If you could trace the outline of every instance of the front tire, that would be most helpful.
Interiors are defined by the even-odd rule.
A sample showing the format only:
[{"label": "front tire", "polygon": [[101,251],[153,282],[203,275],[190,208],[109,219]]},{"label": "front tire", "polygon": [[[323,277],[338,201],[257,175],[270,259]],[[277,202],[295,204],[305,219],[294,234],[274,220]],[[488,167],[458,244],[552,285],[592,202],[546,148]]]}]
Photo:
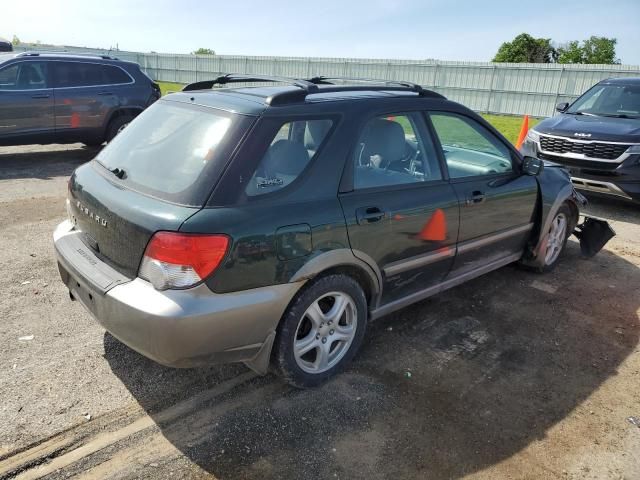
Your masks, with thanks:
[{"label": "front tire", "polygon": [[568,239],[572,232],[572,211],[566,203],[559,208],[552,221],[547,236],[546,249],[542,252],[544,265],[540,269],[541,272],[547,272],[553,270],[558,263],[565,248]]},{"label": "front tire", "polygon": [[348,276],[340,274],[335,274],[317,279],[301,292],[288,308],[278,328],[274,349],[274,364],[281,374],[291,385],[301,388],[317,386],[343,369],[355,355],[360,347],[365,333],[367,322],[367,303],[363,290],[355,280]]}]

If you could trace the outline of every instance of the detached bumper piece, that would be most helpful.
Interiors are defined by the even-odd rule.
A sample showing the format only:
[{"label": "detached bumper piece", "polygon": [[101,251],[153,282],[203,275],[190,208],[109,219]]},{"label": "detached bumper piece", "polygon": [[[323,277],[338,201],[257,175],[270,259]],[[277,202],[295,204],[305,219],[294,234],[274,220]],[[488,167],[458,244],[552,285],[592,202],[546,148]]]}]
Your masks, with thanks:
[{"label": "detached bumper piece", "polygon": [[586,258],[590,258],[597,254],[606,244],[609,240],[615,236],[615,232],[607,221],[592,217],[585,217],[585,221],[577,226],[573,233],[579,239],[582,256]]}]

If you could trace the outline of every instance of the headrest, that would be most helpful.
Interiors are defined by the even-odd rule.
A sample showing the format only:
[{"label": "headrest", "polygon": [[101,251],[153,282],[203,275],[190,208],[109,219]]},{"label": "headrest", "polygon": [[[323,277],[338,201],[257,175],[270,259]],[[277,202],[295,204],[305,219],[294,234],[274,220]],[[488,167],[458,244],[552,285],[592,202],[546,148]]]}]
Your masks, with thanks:
[{"label": "headrest", "polygon": [[307,122],[307,127],[305,130],[304,139],[305,147],[312,150],[317,150],[326,136],[332,124],[331,120],[311,120]]},{"label": "headrest", "polygon": [[391,163],[400,160],[405,156],[406,150],[406,143],[404,131],[401,125],[397,122],[385,119],[378,118],[373,120],[368,124],[361,141],[364,145],[360,158],[360,163],[364,165],[368,165],[372,156],[379,156],[380,160],[376,166],[385,167]]},{"label": "headrest", "polygon": [[306,166],[309,161],[309,154],[303,145],[289,140],[281,139],[272,144],[267,152],[267,157],[264,163],[266,172],[271,175],[278,173],[285,175],[292,175],[297,176]]}]

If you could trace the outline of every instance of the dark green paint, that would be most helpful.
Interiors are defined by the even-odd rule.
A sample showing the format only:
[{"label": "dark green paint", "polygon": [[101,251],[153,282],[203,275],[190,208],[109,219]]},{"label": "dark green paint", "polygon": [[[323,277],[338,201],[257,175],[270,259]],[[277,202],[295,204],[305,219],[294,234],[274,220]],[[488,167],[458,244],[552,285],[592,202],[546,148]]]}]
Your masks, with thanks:
[{"label": "dark green paint", "polygon": [[277,252],[278,259],[282,261],[291,260],[310,255],[313,249],[312,242],[312,236],[311,227],[307,224],[299,224],[278,228],[276,232]]},{"label": "dark green paint", "polygon": [[[113,182],[109,178],[112,174],[94,161],[77,168],[70,179],[70,195],[69,193],[71,219],[85,235],[85,243],[93,249],[100,258],[120,272],[135,279],[146,245],[155,231],[177,231],[185,219],[197,212],[197,208],[175,205],[135,192]],[[106,226],[101,225],[78,207],[78,202],[94,216],[97,215],[106,221]]]},{"label": "dark green paint", "polygon": [[[225,233],[232,238],[230,250],[222,264],[214,275],[206,282],[216,293],[222,293],[288,282],[291,278],[308,260],[325,251],[340,248],[349,248],[344,218],[337,198],[329,199],[319,199],[314,202],[290,205],[280,200],[281,204],[257,202],[239,207],[215,208],[203,209],[187,221],[180,230],[188,232],[200,232],[204,231]],[[297,254],[292,254],[294,242]],[[285,248],[277,248],[284,242]]]},{"label": "dark green paint", "polygon": [[[353,249],[364,253],[373,259],[382,270],[389,264],[443,249],[455,248],[459,225],[459,206],[454,190],[448,182],[439,182],[432,184],[417,183],[392,189],[376,189],[372,191],[356,191],[340,196],[348,227],[350,242]],[[453,257],[446,257],[426,268],[418,268],[384,279],[382,302],[391,301],[442,281],[451,268]],[[446,225],[446,238],[433,240],[422,238],[421,233],[438,208],[443,211]],[[385,214],[384,218],[377,221],[358,224],[355,211],[362,207],[379,207]]]}]

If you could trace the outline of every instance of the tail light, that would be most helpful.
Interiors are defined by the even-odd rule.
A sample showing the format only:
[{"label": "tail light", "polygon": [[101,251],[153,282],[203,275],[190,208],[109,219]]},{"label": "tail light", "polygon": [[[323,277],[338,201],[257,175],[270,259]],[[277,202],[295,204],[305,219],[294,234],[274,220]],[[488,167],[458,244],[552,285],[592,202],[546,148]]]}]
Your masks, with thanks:
[{"label": "tail light", "polygon": [[139,271],[139,277],[149,281],[157,290],[176,289],[182,289],[190,287],[202,281],[212,274],[217,268],[226,254],[229,242],[228,236],[222,235],[212,235],[171,232],[157,232],[151,239],[146,248]]}]

